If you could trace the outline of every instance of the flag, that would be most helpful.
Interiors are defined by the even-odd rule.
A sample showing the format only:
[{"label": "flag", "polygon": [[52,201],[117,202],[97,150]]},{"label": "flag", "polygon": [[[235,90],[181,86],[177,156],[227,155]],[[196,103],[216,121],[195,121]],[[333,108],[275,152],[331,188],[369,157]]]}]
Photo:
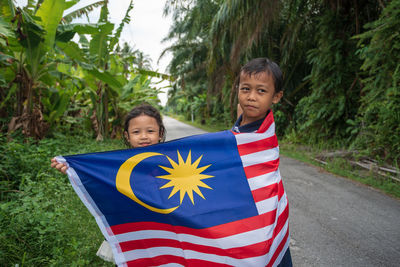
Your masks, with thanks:
[{"label": "flag", "polygon": [[120,266],[156,266],[170,264],[176,264],[184,266],[275,266],[279,264],[289,245],[288,216],[288,204],[279,170],[279,150],[272,113],[271,111],[258,131],[254,133],[236,133],[229,131],[192,136],[147,147],[115,151],[58,157],[58,161],[68,163],[67,174],[77,194],[95,218],[104,236],[111,246],[116,264]]}]

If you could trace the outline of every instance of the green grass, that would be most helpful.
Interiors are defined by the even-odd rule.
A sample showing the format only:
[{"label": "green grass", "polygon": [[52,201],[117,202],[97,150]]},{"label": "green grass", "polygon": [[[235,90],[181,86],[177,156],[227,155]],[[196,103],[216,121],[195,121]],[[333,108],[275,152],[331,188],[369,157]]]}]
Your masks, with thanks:
[{"label": "green grass", "polygon": [[326,165],[315,160],[316,155],[321,151],[321,148],[313,148],[310,146],[302,146],[302,145],[280,142],[280,153],[285,156],[299,160],[322,168],[331,173],[354,180],[377,189],[386,194],[396,198],[400,198],[400,184],[389,179],[382,177],[370,172],[355,167],[350,164],[347,159],[341,158],[333,158],[332,160],[328,160]]},{"label": "green grass", "polygon": [[6,143],[5,137],[0,135],[0,259],[0,266],[73,266],[113,266],[113,264],[106,263],[94,254],[104,239],[94,219],[75,193],[66,176],[50,167],[50,160],[53,156],[112,150],[124,148],[121,141],[109,140],[99,143],[88,137],[66,137],[61,135],[38,142],[32,141],[25,142],[16,139]]}]

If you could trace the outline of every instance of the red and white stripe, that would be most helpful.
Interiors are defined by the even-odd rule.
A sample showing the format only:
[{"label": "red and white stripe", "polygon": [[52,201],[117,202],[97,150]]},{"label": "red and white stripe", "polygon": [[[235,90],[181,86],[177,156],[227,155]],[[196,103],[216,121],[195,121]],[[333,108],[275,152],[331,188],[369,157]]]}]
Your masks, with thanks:
[{"label": "red and white stripe", "polygon": [[122,266],[148,266],[171,265],[194,266],[275,266],[279,264],[289,244],[288,218],[288,203],[279,171],[279,152],[272,112],[271,111],[257,133],[235,133],[239,153],[259,215],[238,221],[203,229],[197,229],[152,222],[130,223],[108,227],[107,231],[110,235],[109,244],[119,253],[114,253],[116,263]]}]

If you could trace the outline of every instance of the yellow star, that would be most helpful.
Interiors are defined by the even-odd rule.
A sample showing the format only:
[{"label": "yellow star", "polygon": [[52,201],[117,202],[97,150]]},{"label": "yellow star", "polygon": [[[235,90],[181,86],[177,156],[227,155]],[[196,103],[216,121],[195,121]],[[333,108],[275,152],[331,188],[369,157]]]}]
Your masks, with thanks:
[{"label": "yellow star", "polygon": [[203,167],[197,168],[199,164],[202,157],[201,155],[192,165],[191,160],[191,150],[189,153],[185,163],[179,152],[177,150],[178,158],[178,163],[174,162],[171,158],[167,157],[172,167],[173,168],[169,168],[164,166],[158,166],[168,172],[169,174],[161,176],[157,176],[157,178],[165,179],[170,181],[161,187],[160,189],[171,187],[173,188],[168,198],[170,198],[174,195],[179,191],[180,193],[180,204],[184,198],[186,193],[194,206],[193,191],[195,192],[204,199],[205,199],[199,188],[200,187],[211,189],[208,185],[201,181],[201,180],[213,177],[213,176],[202,174],[201,173],[208,168],[211,164]]}]

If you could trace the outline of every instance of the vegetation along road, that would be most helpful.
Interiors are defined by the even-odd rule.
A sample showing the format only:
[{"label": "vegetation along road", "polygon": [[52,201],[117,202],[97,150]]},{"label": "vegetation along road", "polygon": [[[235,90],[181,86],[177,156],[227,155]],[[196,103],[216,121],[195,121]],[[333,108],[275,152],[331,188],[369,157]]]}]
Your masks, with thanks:
[{"label": "vegetation along road", "polygon": [[[316,167],[308,165],[299,161],[281,156],[280,170],[288,196],[290,205],[290,212],[291,250],[294,266],[398,266],[400,257],[400,201],[387,196],[373,189],[346,179],[325,172]],[[190,135],[205,133],[204,131],[185,124],[169,117],[164,117],[164,122],[167,129],[167,139],[170,140]]]}]

